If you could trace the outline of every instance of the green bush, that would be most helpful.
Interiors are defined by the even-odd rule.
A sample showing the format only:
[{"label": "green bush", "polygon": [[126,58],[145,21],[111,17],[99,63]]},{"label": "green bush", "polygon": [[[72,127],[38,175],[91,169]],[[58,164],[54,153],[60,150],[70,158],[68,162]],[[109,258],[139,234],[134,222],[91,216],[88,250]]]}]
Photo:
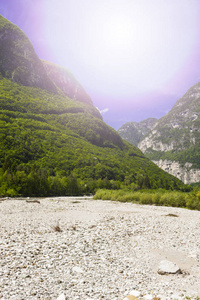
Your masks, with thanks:
[{"label": "green bush", "polygon": [[153,195],[149,193],[145,193],[144,195],[144,193],[140,195],[140,198],[139,203],[142,204],[149,204],[149,205],[153,204]]},{"label": "green bush", "polygon": [[170,191],[161,189],[155,190],[142,190],[134,192],[126,189],[114,190],[98,189],[94,196],[94,199],[110,200],[124,202],[130,202],[142,204],[167,206],[187,208],[195,210],[200,210],[200,190],[196,193],[192,192],[186,192]]},{"label": "green bush", "polygon": [[191,197],[193,196],[189,197],[186,203],[186,207],[193,210],[200,210],[200,200],[197,196],[197,198],[195,197]]}]

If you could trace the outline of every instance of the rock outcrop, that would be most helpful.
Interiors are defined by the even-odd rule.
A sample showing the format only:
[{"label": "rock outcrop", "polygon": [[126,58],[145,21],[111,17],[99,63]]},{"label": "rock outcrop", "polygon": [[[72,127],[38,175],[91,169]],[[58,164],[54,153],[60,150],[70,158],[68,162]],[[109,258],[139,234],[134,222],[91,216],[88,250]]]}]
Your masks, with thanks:
[{"label": "rock outcrop", "polygon": [[1,16],[0,17],[0,72],[2,76],[24,86],[37,87],[52,92],[57,93],[57,88],[48,76],[41,61],[36,54],[33,47],[31,43],[27,37],[22,30]]},{"label": "rock outcrop", "polygon": [[146,135],[153,129],[156,124],[157,119],[155,118],[149,118],[139,122],[128,122],[124,124],[121,128],[119,128],[118,132],[122,138],[128,141],[133,144],[133,145],[138,146],[139,143],[144,137]]},{"label": "rock outcrop", "polygon": [[[129,131],[122,130],[126,124],[119,129],[119,134],[128,141],[135,144],[133,141],[138,140],[137,145],[143,153],[161,168],[180,179],[185,183],[188,184],[200,182],[200,83],[198,83],[190,88],[184,96],[177,101],[169,113],[160,119],[153,123],[152,129],[146,126],[147,133],[138,139],[138,134],[135,130],[135,122],[129,124]],[[134,130],[130,127],[133,126]]]},{"label": "rock outcrop", "polygon": [[178,178],[186,184],[190,184],[196,182],[200,182],[200,169],[194,169],[192,168],[192,164],[187,162],[183,165],[182,166],[179,162],[167,160],[161,160],[157,161],[153,161],[156,165],[165,171]]},{"label": "rock outcrop", "polygon": [[64,94],[70,98],[79,101],[92,105],[92,101],[90,97],[81,85],[75,78],[71,72],[66,69],[49,62],[43,61],[43,64],[46,71],[49,77]]}]

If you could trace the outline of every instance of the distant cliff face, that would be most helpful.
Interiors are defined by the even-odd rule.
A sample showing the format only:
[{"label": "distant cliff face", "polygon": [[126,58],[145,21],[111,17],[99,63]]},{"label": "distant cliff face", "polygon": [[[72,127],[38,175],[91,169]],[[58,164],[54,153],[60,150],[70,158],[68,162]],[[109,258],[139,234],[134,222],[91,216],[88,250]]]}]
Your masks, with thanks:
[{"label": "distant cliff face", "polygon": [[156,118],[149,118],[140,122],[130,122],[126,123],[120,128],[119,128],[118,132],[122,138],[126,140],[132,144],[136,146],[138,146],[139,142],[143,139],[144,136],[150,132],[153,127],[154,127],[157,120]]},{"label": "distant cliff face", "polygon": [[[169,113],[154,123],[151,129],[146,125],[147,134],[142,136],[137,145],[144,154],[164,170],[177,177],[185,183],[189,184],[193,182],[199,182],[200,180],[199,173],[200,175],[200,83],[198,83],[190,88],[183,97],[178,100]],[[132,143],[135,138],[138,138],[138,131],[135,135],[135,126],[133,131],[129,126],[130,131],[128,141]],[[120,128],[119,133],[123,137]]]},{"label": "distant cliff face", "polygon": [[64,94],[70,98],[79,101],[87,103],[92,105],[92,101],[90,97],[81,85],[75,78],[68,70],[51,63],[44,61],[43,60],[43,64],[47,73],[49,77]]},{"label": "distant cliff face", "polygon": [[53,83],[48,77],[44,68],[40,60],[37,56],[32,45],[22,30],[1,16],[0,17],[0,73],[5,77],[19,84],[26,86],[36,87],[48,90],[48,91],[55,92],[58,90]]},{"label": "distant cliff face", "polygon": [[189,184],[193,183],[200,182],[200,169],[196,169],[192,168],[192,164],[187,162],[183,165],[182,166],[179,162],[167,160],[160,160],[158,161],[153,161],[156,165],[165,171],[181,180],[182,181],[186,184]]}]

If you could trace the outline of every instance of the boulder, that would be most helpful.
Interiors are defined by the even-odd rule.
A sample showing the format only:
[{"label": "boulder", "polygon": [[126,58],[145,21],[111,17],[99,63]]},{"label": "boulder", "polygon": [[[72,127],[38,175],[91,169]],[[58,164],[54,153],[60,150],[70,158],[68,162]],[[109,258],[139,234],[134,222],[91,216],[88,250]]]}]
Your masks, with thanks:
[{"label": "boulder", "polygon": [[167,260],[164,260],[160,262],[157,273],[161,275],[170,274],[176,274],[181,272],[180,268],[175,264]]}]

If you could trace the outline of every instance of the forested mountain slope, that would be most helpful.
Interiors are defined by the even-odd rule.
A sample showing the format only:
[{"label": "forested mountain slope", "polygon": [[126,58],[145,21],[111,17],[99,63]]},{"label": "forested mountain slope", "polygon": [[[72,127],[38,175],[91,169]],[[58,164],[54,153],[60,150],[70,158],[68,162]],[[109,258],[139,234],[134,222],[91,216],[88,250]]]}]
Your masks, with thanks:
[{"label": "forested mountain slope", "polygon": [[[20,29],[0,16],[0,37],[1,41],[0,52],[0,135],[0,195],[12,196],[17,195],[36,196],[59,195],[74,195],[94,192],[97,187],[118,188],[122,185],[131,185],[135,188],[163,187],[171,189],[188,189],[178,179],[163,171],[143,155],[139,149],[122,140],[118,133],[103,122],[100,113],[92,104],[90,97],[86,97],[87,93],[83,91],[72,99],[66,96],[70,86],[68,81],[65,89],[64,80],[60,83],[44,66],[35,53],[28,39]],[[72,90],[74,85],[80,87],[73,77]],[[15,77],[15,70],[19,70],[20,76]],[[63,79],[63,69],[59,77]],[[37,62],[39,68],[34,68]],[[56,66],[56,73],[60,68]],[[23,77],[23,70],[27,72]],[[11,48],[7,52],[7,47]]]}]

